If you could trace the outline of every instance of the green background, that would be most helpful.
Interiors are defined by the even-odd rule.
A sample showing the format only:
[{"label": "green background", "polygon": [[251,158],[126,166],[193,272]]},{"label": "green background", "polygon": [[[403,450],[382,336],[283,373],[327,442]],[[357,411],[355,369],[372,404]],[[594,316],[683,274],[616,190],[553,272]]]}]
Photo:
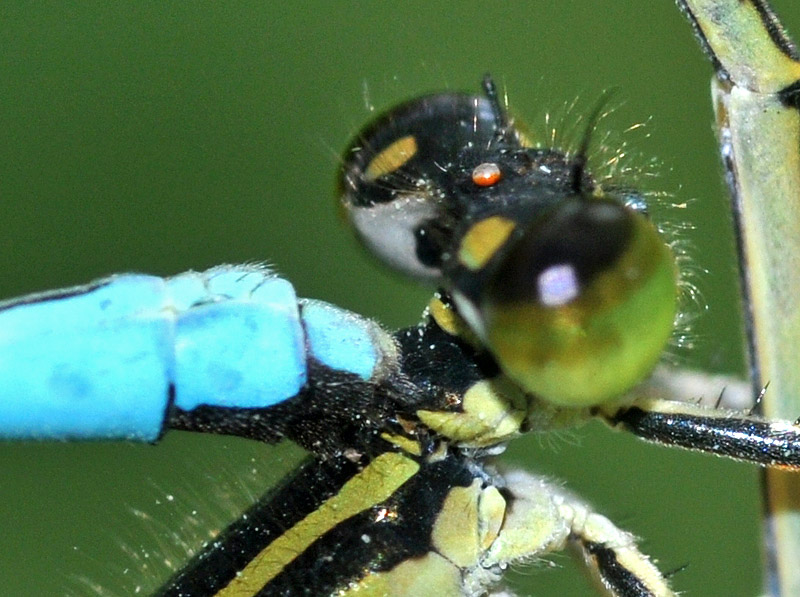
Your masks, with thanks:
[{"label": "green background", "polygon": [[[695,349],[677,353],[681,363],[717,371],[738,371],[742,367],[733,249],[714,143],[708,93],[709,70],[685,22],[671,2],[638,2],[553,0],[524,2],[258,3],[199,4],[89,3],[80,4],[5,2],[0,7],[0,297],[84,282],[116,271],[142,271],[165,275],[227,262],[268,261],[295,283],[301,295],[325,299],[396,327],[415,323],[430,291],[388,274],[359,250],[338,217],[332,194],[339,153],[369,113],[419,93],[443,88],[473,90],[488,69],[507,90],[514,112],[537,126],[545,113],[581,97],[574,115],[585,114],[604,88],[616,87],[615,112],[600,128],[620,128],[647,121],[646,132],[629,137],[632,152],[660,158],[657,176],[643,181],[649,189],[673,192],[676,202],[692,201],[686,210],[670,210],[667,217],[694,223],[690,254],[707,311],[697,313]],[[289,451],[231,440],[172,433],[157,447],[122,444],[0,445],[0,596],[93,595],[97,584],[105,595],[126,595],[149,588],[182,558],[185,537],[202,538],[260,491],[266,478],[292,466]],[[674,587],[691,595],[753,596],[760,590],[757,473],[751,466],[646,445],[592,424],[576,431],[517,440],[505,459],[562,480],[621,525],[643,538],[643,548],[674,574]],[[589,587],[565,554],[532,566],[515,566],[511,576],[520,595],[587,594]],[[776,2],[788,24],[800,29],[800,5]]]}]

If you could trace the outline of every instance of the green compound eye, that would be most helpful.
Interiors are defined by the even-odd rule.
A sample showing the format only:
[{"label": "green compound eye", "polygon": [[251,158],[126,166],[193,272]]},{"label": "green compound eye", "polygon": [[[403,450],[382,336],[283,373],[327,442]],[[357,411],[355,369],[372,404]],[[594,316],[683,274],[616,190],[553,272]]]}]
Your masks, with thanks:
[{"label": "green compound eye", "polygon": [[676,311],[677,287],[674,257],[652,224],[643,216],[610,200],[574,198],[565,201],[539,219],[509,249],[493,273],[480,307],[487,342],[506,373],[526,390],[558,405],[577,407],[595,405],[617,398],[644,378],[655,365],[671,333]]}]

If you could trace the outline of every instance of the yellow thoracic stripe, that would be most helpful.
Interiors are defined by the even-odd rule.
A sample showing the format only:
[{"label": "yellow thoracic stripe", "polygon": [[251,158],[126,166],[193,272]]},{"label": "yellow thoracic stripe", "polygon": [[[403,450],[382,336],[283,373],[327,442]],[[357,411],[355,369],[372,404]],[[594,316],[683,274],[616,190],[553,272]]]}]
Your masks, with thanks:
[{"label": "yellow thoracic stripe", "polygon": [[333,496],[297,524],[278,537],[263,550],[224,588],[217,593],[217,597],[251,597],[263,589],[266,584],[319,537],[345,520],[388,498],[419,470],[419,464],[403,454],[388,452],[377,457],[362,471],[354,476]]}]

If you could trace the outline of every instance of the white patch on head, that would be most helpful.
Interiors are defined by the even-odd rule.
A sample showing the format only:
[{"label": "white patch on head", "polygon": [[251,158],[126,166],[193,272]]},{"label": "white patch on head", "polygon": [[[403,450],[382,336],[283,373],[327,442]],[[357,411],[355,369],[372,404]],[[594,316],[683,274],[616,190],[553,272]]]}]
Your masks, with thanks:
[{"label": "white patch on head", "polygon": [[438,214],[436,206],[428,194],[407,194],[388,203],[375,204],[369,207],[348,207],[351,219],[364,242],[370,250],[390,266],[422,280],[436,281],[442,276],[438,268],[428,267],[417,259],[417,240],[414,232],[422,222],[436,218]]},{"label": "white patch on head", "polygon": [[579,296],[580,290],[580,284],[575,270],[570,264],[560,264],[549,267],[540,273],[536,281],[537,285],[537,289],[540,301],[544,306],[553,307],[560,306],[568,303]]}]

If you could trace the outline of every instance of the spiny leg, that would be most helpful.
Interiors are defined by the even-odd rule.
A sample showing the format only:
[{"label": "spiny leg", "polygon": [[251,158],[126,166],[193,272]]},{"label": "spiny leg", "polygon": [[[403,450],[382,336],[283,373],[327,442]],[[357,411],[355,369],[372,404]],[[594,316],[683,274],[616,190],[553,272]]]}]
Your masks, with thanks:
[{"label": "spiny leg", "polygon": [[510,497],[501,532],[488,551],[482,563],[483,568],[499,567],[504,568],[509,564],[569,548],[578,552],[589,570],[600,586],[608,595],[624,597],[640,596],[667,597],[675,595],[665,578],[652,561],[638,549],[634,536],[620,529],[607,518],[597,513],[585,502],[559,486],[522,471],[513,471],[504,475]]},{"label": "spiny leg", "polygon": [[795,422],[765,419],[747,412],[707,407],[691,403],[647,397],[636,400],[632,404],[621,407],[595,409],[593,413],[615,427],[619,427],[651,442],[703,452],[759,464],[763,466],[776,467],[792,470],[800,470],[800,426]]}]

